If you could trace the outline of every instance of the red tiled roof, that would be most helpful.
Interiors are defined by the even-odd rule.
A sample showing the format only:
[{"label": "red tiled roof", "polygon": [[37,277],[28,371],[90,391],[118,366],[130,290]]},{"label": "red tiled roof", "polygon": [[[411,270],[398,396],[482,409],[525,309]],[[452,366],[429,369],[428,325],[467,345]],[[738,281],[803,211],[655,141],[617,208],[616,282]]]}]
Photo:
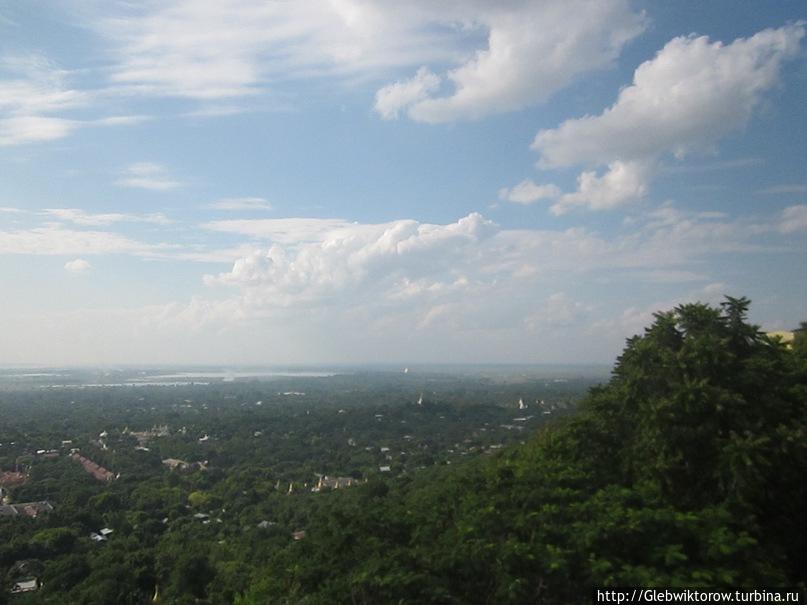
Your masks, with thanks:
[{"label": "red tiled roof", "polygon": [[81,463],[84,469],[95,478],[100,481],[111,481],[114,477],[112,472],[100,466],[94,462],[76,453],[71,457]]},{"label": "red tiled roof", "polygon": [[0,486],[10,486],[21,485],[27,480],[27,476],[23,473],[9,471],[0,473]]}]

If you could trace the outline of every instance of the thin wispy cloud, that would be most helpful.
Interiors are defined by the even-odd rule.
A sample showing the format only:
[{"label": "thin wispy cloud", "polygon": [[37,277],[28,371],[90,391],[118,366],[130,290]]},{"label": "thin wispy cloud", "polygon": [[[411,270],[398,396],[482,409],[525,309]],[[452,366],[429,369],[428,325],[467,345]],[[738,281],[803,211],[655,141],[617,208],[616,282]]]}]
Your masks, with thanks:
[{"label": "thin wispy cloud", "polygon": [[69,85],[70,72],[59,67],[42,55],[36,54],[27,55],[7,56],[0,57],[0,111],[14,115],[31,115],[48,114],[84,106],[89,102],[88,94]]},{"label": "thin wispy cloud", "polygon": [[[395,81],[378,89],[375,108],[385,120],[404,114],[418,121],[440,122],[480,118],[489,114],[510,111],[541,102],[589,71],[611,67],[625,44],[645,30],[647,20],[624,0],[567,0],[443,3],[418,0],[401,5],[372,0],[321,1],[315,0],[281,3],[242,0],[208,4],[188,1],[132,7],[128,14],[97,18],[96,29],[112,43],[117,58],[112,71],[112,84],[130,95],[175,96],[207,101],[260,95],[280,81],[303,76],[343,80],[360,76],[385,79],[390,72],[415,67],[415,75]],[[454,66],[438,74],[433,70],[448,64]]]},{"label": "thin wispy cloud", "polygon": [[64,138],[84,127],[132,125],[144,122],[149,117],[137,115],[121,115],[85,118],[81,112],[88,111],[103,113],[99,107],[99,98],[104,95],[97,89],[82,89],[72,81],[76,79],[74,73],[60,67],[40,53],[17,56],[0,56],[0,146],[11,146],[47,142]]},{"label": "thin wispy cloud", "polygon": [[559,187],[553,184],[545,185],[540,185],[529,179],[527,179],[510,188],[503,188],[499,190],[498,196],[500,200],[507,201],[519,204],[528,205],[543,200],[553,200],[559,197],[562,193]]},{"label": "thin wispy cloud", "polygon": [[112,83],[132,94],[174,96],[205,100],[254,96],[260,93],[273,81],[302,74],[339,75],[412,64],[430,58],[444,59],[456,50],[449,47],[446,32],[428,32],[429,14],[422,6],[393,6],[372,2],[325,2],[317,0],[283,3],[252,0],[228,1],[213,4],[187,1],[134,7],[126,14],[98,18],[95,24],[100,34],[111,42],[117,59],[113,68]]},{"label": "thin wispy cloud", "polygon": [[64,138],[76,130],[80,126],[77,121],[67,119],[42,116],[14,116],[7,118],[0,119],[0,146],[9,146],[50,141]]},{"label": "thin wispy cloud", "polygon": [[765,164],[765,159],[757,157],[740,158],[714,161],[705,161],[701,157],[697,162],[686,164],[666,164],[661,166],[658,170],[659,174],[668,174],[672,175],[694,173],[704,173],[731,170],[737,170],[762,166]]},{"label": "thin wispy cloud", "polygon": [[41,212],[46,216],[56,219],[86,226],[106,226],[121,222],[132,222],[149,223],[161,225],[165,225],[172,222],[168,217],[161,213],[155,213],[139,215],[124,213],[89,213],[80,209],[70,208],[53,208],[51,209],[45,209]]},{"label": "thin wispy cloud", "polygon": [[70,73],[56,66],[41,55],[30,54],[26,55],[0,57],[0,146],[7,146],[56,140],[67,136],[79,126],[75,119],[64,117],[65,113],[88,104],[87,94],[71,87],[68,82]]},{"label": "thin wispy cloud", "polygon": [[140,162],[129,165],[123,172],[121,178],[115,181],[115,184],[121,187],[142,189],[154,191],[169,191],[183,186],[183,183],[172,178],[169,174],[166,168],[159,164],[151,162]]},{"label": "thin wispy cloud", "polygon": [[32,228],[0,231],[0,254],[44,256],[77,256],[122,254],[146,257],[158,257],[178,248],[175,244],[162,243],[154,244],[139,241],[111,231],[79,230],[64,227],[54,224],[49,224]]},{"label": "thin wispy cloud", "polygon": [[224,198],[211,203],[205,207],[216,210],[231,211],[267,211],[272,209],[272,204],[263,198],[257,197],[242,197],[238,198]]},{"label": "thin wispy cloud", "polygon": [[800,194],[807,194],[807,184],[783,184],[781,185],[777,185],[761,189],[756,192],[757,194],[766,195]]},{"label": "thin wispy cloud", "polygon": [[152,116],[138,115],[121,115],[119,116],[113,116],[104,118],[100,118],[90,123],[92,124],[106,126],[135,125],[151,120]]},{"label": "thin wispy cloud", "polygon": [[782,212],[779,228],[782,233],[790,234],[798,232],[807,231],[807,204],[801,204],[792,206],[785,208]]},{"label": "thin wispy cloud", "polygon": [[342,219],[312,218],[286,218],[284,219],[242,219],[211,221],[203,224],[202,228],[213,231],[247,236],[256,239],[262,239],[282,243],[317,242],[324,241],[332,235],[355,229],[356,225]]}]

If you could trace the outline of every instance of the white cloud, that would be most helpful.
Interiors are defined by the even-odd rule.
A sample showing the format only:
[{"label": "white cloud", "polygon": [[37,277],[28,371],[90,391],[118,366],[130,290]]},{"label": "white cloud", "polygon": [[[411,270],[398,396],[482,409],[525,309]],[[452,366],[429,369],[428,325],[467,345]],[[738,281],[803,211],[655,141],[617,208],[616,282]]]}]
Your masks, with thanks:
[{"label": "white cloud", "polygon": [[621,91],[616,103],[599,115],[567,120],[555,129],[539,131],[531,147],[540,153],[539,165],[545,168],[571,166],[579,164],[608,165],[608,169],[602,177],[591,171],[581,174],[579,190],[562,200],[556,211],[565,210],[564,206],[585,205],[594,208],[614,207],[639,198],[646,192],[652,165],[668,152],[679,158],[691,153],[709,151],[724,136],[745,126],[767,92],[777,85],[782,64],[797,53],[805,33],[804,25],[798,24],[775,29],[766,29],[749,38],[740,38],[727,45],[701,37],[681,37],[673,39],[653,58],[636,68],[632,84]]},{"label": "white cloud", "polygon": [[87,104],[88,96],[84,93],[67,87],[68,72],[60,69],[39,55],[0,57],[0,146],[17,145],[59,139],[68,135],[81,124],[75,120],[47,114],[61,113]]},{"label": "white cloud", "polygon": [[151,162],[140,162],[129,165],[124,171],[123,176],[115,184],[122,187],[143,189],[155,191],[168,191],[182,186],[181,182],[172,179],[165,168],[158,164]]},{"label": "white cloud", "polygon": [[782,211],[781,220],[779,228],[782,233],[793,233],[807,230],[807,204],[789,206]]},{"label": "white cloud", "polygon": [[[471,214],[455,223],[447,225],[422,224],[415,221],[405,220],[380,225],[342,226],[335,230],[316,232],[321,241],[311,241],[311,230],[307,228],[294,236],[284,231],[282,238],[289,244],[297,243],[296,247],[275,244],[265,250],[259,250],[235,262],[230,272],[205,278],[208,285],[235,285],[246,289],[249,300],[271,307],[314,302],[349,288],[372,286],[373,291],[385,283],[387,287],[401,279],[419,279],[430,274],[449,271],[453,262],[476,256],[476,243],[495,232],[495,226],[477,214]],[[270,237],[277,242],[275,233]]]},{"label": "white cloud", "polygon": [[610,163],[604,173],[599,175],[594,171],[584,171],[578,177],[578,191],[562,195],[556,204],[551,207],[552,213],[556,215],[564,214],[574,206],[585,206],[593,210],[606,210],[634,202],[645,195],[654,170],[653,166],[647,162],[634,161],[624,162],[618,160]]},{"label": "white cloud", "polygon": [[[265,247],[255,247],[236,261],[229,272],[205,276],[205,284],[236,286],[249,313],[272,313],[272,309],[302,305],[308,308],[347,305],[411,305],[433,309],[444,304],[472,304],[462,296],[472,297],[474,307],[492,312],[514,304],[539,283],[541,288],[605,271],[624,271],[643,284],[708,278],[691,271],[699,259],[723,253],[738,253],[760,249],[754,238],[777,228],[778,222],[764,225],[731,220],[721,215],[688,213],[669,205],[645,214],[625,228],[624,233],[609,239],[578,227],[562,231],[502,229],[475,213],[448,225],[436,225],[404,220],[375,225],[311,219],[221,221],[214,227],[272,243]],[[524,317],[531,311],[526,306],[518,311]],[[555,320],[562,315],[556,307]]]},{"label": "white cloud", "polygon": [[[680,283],[713,281],[702,262],[721,254],[738,255],[763,249],[758,240],[778,229],[779,215],[766,222],[735,220],[718,213],[687,212],[668,205],[639,215],[617,235],[608,237],[580,227],[563,230],[503,229],[474,213],[450,224],[426,224],[411,220],[372,224],[296,219],[233,221],[227,231],[253,239],[251,250],[245,250],[228,271],[204,277],[213,294],[230,298],[194,305],[193,315],[199,324],[265,326],[268,335],[286,334],[294,343],[316,342],[316,353],[337,359],[341,353],[327,344],[332,340],[358,359],[373,356],[393,342],[401,355],[416,353],[433,361],[446,354],[474,360],[477,351],[507,351],[510,358],[535,359],[539,353],[558,360],[558,351],[565,351],[565,359],[579,361],[615,354],[631,327],[651,315],[646,292],[659,290],[659,282],[674,292]],[[618,320],[607,320],[616,311],[598,280],[632,285],[634,309]],[[698,298],[706,297],[706,290],[696,291]],[[535,332],[541,332],[540,344],[535,342]]]},{"label": "white cloud", "polygon": [[78,258],[67,262],[64,266],[65,270],[72,273],[82,273],[86,272],[90,270],[92,266],[89,262],[80,258]]},{"label": "white cloud", "polygon": [[[449,20],[423,0],[393,4],[363,0],[297,0],[293,2],[265,2],[261,0],[224,0],[214,3],[181,0],[170,4],[152,2],[134,6],[125,14],[116,13],[95,20],[96,29],[111,41],[117,60],[112,76],[113,83],[132,94],[162,95],[211,100],[253,95],[264,91],[268,83],[288,78],[327,76],[356,76],[396,67],[422,64],[427,60],[444,60],[456,56],[458,31],[445,24]],[[453,8],[453,14],[472,12],[471,8]]]},{"label": "white cloud", "polygon": [[69,256],[80,256],[104,254],[128,254],[146,257],[164,256],[178,247],[170,244],[152,244],[136,241],[116,233],[103,231],[82,231],[64,228],[56,224],[27,229],[0,231],[0,254],[54,255]]},{"label": "white cloud", "polygon": [[0,118],[0,146],[8,146],[48,141],[63,138],[72,133],[80,124],[73,120],[53,117],[37,116],[15,116],[8,118]]},{"label": "white cloud", "polygon": [[681,37],[673,39],[654,58],[637,67],[632,84],[620,92],[617,102],[600,115],[568,120],[557,129],[540,131],[532,145],[541,155],[541,165],[552,167],[573,165],[584,162],[607,163],[615,159],[630,160],[651,157],[663,152],[671,152],[679,156],[710,149],[717,140],[746,124],[765,93],[777,84],[782,63],[798,51],[805,29],[800,24],[764,30],[749,38],[740,38],[727,45],[711,41],[706,37]]},{"label": "white cloud", "polygon": [[140,115],[121,115],[117,116],[112,116],[104,118],[100,118],[89,123],[102,126],[135,125],[140,124],[148,121],[152,119],[150,116]]},{"label": "white cloud", "polygon": [[69,72],[60,69],[42,55],[29,55],[25,56],[10,56],[0,57],[0,112],[15,115],[37,115],[43,113],[51,113],[86,105],[88,99],[86,93],[68,88],[67,83]]},{"label": "white cloud", "polygon": [[512,202],[526,205],[534,203],[541,200],[549,200],[557,198],[561,195],[561,191],[555,184],[550,184],[540,185],[529,179],[527,179],[510,188],[503,188],[499,190],[499,199]]},{"label": "white cloud", "polygon": [[[431,224],[410,220],[373,224],[295,219],[240,221],[232,232],[249,240],[228,250],[150,245],[107,232],[71,230],[52,225],[24,231],[0,231],[0,254],[50,254],[91,260],[91,254],[130,254],[143,257],[216,262],[235,257],[231,270],[205,277],[209,294],[186,302],[117,311],[84,309],[65,325],[65,314],[0,319],[7,334],[31,333],[39,343],[55,334],[73,335],[71,342],[87,356],[108,350],[109,359],[149,359],[147,351],[157,349],[170,362],[188,358],[220,362],[360,361],[370,359],[577,361],[604,359],[617,353],[625,337],[647,324],[654,310],[669,304],[650,305],[663,282],[668,293],[681,292],[681,283],[696,281],[708,286],[666,301],[701,299],[716,300],[726,287],[717,284],[704,261],[725,253],[729,259],[758,250],[782,227],[780,212],[762,221],[732,219],[720,213],[688,212],[669,204],[637,216],[612,237],[582,228],[555,230],[502,228],[474,213],[449,224]],[[614,283],[631,285],[631,309],[623,313],[624,298],[612,297]],[[25,350],[13,350],[7,358],[23,360]]]},{"label": "white cloud", "polygon": [[434,74],[426,67],[421,67],[413,77],[407,80],[399,81],[384,87],[377,91],[375,99],[375,109],[383,119],[397,119],[402,110],[426,98],[440,87],[440,78]]},{"label": "white cloud", "polygon": [[419,100],[411,104],[408,113],[412,119],[429,123],[480,118],[490,114],[516,110],[545,100],[584,73],[611,66],[625,44],[643,31],[645,24],[643,16],[631,10],[628,2],[620,0],[549,0],[542,2],[489,3],[486,9],[476,11],[476,22],[488,32],[487,48],[480,50],[458,67],[447,72],[446,78],[452,82],[455,90],[450,95]]},{"label": "white cloud", "polygon": [[244,235],[254,238],[268,240],[280,243],[291,243],[321,241],[338,234],[352,232],[356,225],[340,219],[297,218],[288,218],[286,219],[244,219],[213,221],[203,224],[203,228],[213,231]]},{"label": "white cloud", "polygon": [[125,115],[88,119],[79,119],[66,115],[76,110],[90,108],[97,102],[100,92],[96,90],[79,90],[69,85],[75,74],[59,67],[42,55],[33,55],[0,57],[0,146],[20,145],[61,139],[86,126],[112,126],[138,124],[150,118],[146,116]]},{"label": "white cloud", "polygon": [[239,198],[225,198],[207,205],[208,208],[219,210],[235,211],[244,210],[271,210],[272,206],[270,202],[260,197],[243,197]]},{"label": "white cloud", "polygon": [[88,213],[80,209],[68,208],[55,208],[53,209],[43,209],[43,214],[59,220],[68,221],[77,224],[87,226],[105,226],[120,222],[140,222],[164,225],[171,222],[163,213],[154,213],[142,215],[136,215],[125,213]]},{"label": "white cloud", "polygon": [[[375,106],[384,118],[394,118],[404,107],[415,120],[435,122],[477,118],[493,113],[517,109],[544,100],[583,73],[612,65],[625,43],[645,29],[645,17],[631,9],[628,0],[503,0],[493,3],[483,0],[436,2],[426,0],[392,3],[381,0],[296,0],[292,2],[266,2],[259,0],[222,0],[213,4],[184,0],[168,4],[153,2],[130,5],[128,11],[95,18],[95,28],[110,41],[116,60],[112,70],[112,84],[130,94],[176,96],[211,101],[255,95],[290,78],[322,76],[346,80],[386,77],[391,70],[421,68],[413,78],[380,89]],[[444,75],[454,89],[445,97],[436,96],[440,77],[430,72],[429,66],[443,69],[447,64],[456,66]],[[99,12],[110,11],[98,3]]]}]

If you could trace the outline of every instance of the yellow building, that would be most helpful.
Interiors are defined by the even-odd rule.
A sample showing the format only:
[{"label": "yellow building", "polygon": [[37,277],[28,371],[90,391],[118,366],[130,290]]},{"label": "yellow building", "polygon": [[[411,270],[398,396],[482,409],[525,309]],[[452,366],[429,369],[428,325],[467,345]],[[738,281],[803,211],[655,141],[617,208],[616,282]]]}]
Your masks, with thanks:
[{"label": "yellow building", "polygon": [[766,335],[772,338],[777,339],[784,344],[789,348],[792,348],[795,336],[794,331],[789,331],[782,330],[776,331],[766,332]]}]

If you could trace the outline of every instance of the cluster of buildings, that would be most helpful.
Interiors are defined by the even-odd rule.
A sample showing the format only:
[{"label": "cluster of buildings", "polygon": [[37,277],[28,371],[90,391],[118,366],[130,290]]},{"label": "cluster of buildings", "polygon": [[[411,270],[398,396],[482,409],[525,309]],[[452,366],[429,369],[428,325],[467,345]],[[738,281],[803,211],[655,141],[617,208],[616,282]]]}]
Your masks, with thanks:
[{"label": "cluster of buildings", "polygon": [[162,459],[162,464],[172,471],[189,471],[197,469],[202,470],[208,470],[207,461],[190,463],[180,459],[168,458],[163,460]]},{"label": "cluster of buildings", "polygon": [[170,431],[167,425],[156,426],[155,424],[150,430],[144,431],[129,431],[128,427],[124,429],[123,434],[128,434],[136,438],[138,442],[138,446],[143,447],[151,440],[160,437],[165,437],[170,436]]},{"label": "cluster of buildings", "polygon": [[311,488],[311,492],[318,492],[329,489],[340,489],[354,486],[359,484],[360,481],[352,477],[329,477],[326,475],[319,475],[317,484]]},{"label": "cluster of buildings", "polygon": [[24,516],[34,518],[53,511],[54,507],[47,501],[34,502],[0,505],[0,517],[15,517]]},{"label": "cluster of buildings", "polygon": [[6,472],[0,472],[0,504],[8,504],[9,502],[8,489],[24,484],[28,478],[25,473],[13,471],[8,471]]},{"label": "cluster of buildings", "polygon": [[36,591],[41,587],[41,583],[39,579],[43,572],[43,568],[40,561],[33,559],[25,559],[15,562],[9,571],[6,578],[10,584],[10,591],[12,595],[22,594]]},{"label": "cluster of buildings", "polygon": [[109,482],[115,479],[115,475],[110,471],[102,467],[96,463],[80,454],[76,451],[71,454],[72,459],[77,461],[81,464],[85,471],[91,475],[96,479],[100,481]]}]

